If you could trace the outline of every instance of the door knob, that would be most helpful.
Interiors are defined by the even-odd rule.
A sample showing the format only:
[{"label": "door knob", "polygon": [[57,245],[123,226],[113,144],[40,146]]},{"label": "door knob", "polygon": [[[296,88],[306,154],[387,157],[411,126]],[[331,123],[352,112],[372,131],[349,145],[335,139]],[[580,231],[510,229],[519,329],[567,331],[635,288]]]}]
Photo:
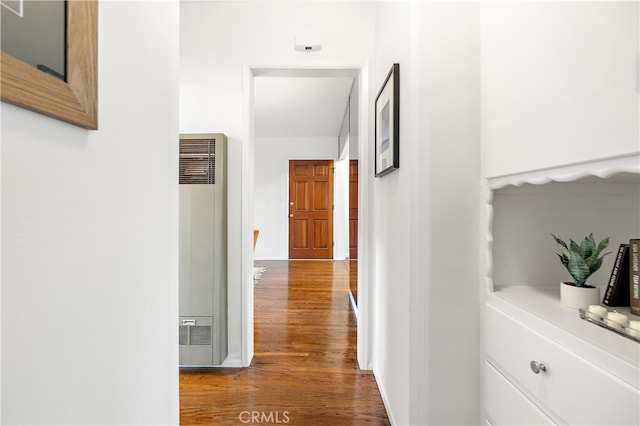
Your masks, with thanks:
[{"label": "door knob", "polygon": [[294,215],[293,214],[289,214],[289,217],[294,217]]},{"label": "door knob", "polygon": [[530,367],[532,371],[534,374],[538,374],[541,372],[546,372],[547,370],[546,366],[542,363],[540,363],[536,361],[531,361],[530,363]]}]

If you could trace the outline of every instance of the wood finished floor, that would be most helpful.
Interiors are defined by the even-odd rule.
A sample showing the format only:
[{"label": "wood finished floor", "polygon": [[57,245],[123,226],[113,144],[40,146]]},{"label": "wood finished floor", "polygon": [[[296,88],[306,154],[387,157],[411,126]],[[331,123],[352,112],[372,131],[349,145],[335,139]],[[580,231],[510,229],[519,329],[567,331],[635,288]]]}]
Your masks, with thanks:
[{"label": "wood finished floor", "polygon": [[206,370],[183,370],[180,374],[180,424],[242,425],[247,424],[330,425],[390,425],[372,372],[357,369],[355,319],[350,307],[348,295],[349,278],[344,262],[322,261],[264,261],[255,263],[268,269],[255,287],[255,356],[249,369],[222,368]]}]

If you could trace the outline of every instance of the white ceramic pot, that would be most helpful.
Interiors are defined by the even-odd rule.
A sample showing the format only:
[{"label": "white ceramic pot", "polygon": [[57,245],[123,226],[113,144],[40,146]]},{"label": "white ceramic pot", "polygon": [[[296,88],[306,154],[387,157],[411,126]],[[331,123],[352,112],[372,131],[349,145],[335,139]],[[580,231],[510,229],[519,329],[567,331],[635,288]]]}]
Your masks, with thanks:
[{"label": "white ceramic pot", "polygon": [[576,286],[572,283],[562,282],[560,286],[561,290],[561,304],[565,307],[573,309],[578,309],[580,308],[587,309],[589,305],[600,305],[600,289],[597,287]]}]

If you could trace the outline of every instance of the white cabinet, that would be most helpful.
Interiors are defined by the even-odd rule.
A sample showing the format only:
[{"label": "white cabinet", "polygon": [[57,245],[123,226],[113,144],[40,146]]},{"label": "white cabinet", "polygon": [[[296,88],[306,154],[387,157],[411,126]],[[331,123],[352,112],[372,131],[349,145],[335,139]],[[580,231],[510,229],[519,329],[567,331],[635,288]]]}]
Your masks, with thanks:
[{"label": "white cabinet", "polygon": [[[592,232],[600,239],[610,236],[610,250],[615,251],[620,244],[640,235],[640,156],[630,156],[546,169],[487,180],[485,190],[486,203],[485,216],[487,230],[485,252],[486,289],[483,322],[484,360],[484,411],[486,421],[493,424],[544,423],[571,424],[640,424],[640,344],[580,319],[577,311],[562,307],[559,298],[559,282],[569,277],[557,258],[551,233],[566,238],[579,239]],[[604,288],[612,267],[613,258],[610,254],[591,282]],[[535,375],[530,367],[531,360],[544,364],[548,370]]]},{"label": "white cabinet", "polygon": [[[502,412],[505,407],[486,405],[487,416],[495,422],[503,420],[502,424],[525,422],[535,419],[535,424],[546,423],[551,419],[559,424],[634,425],[640,424],[640,394],[637,383],[638,365],[620,358],[611,357],[607,364],[596,364],[598,348],[586,346],[585,354],[577,354],[566,340],[547,336],[547,332],[533,324],[524,322],[516,309],[511,309],[513,317],[499,309],[500,303],[490,299],[485,312],[487,362],[490,367],[486,376],[487,401],[492,401],[501,388],[508,388],[508,384],[495,385],[497,372],[503,375],[512,387],[519,390],[509,394],[513,400],[512,415]],[[532,362],[545,366],[535,374],[531,366]],[[624,369],[616,368],[613,363],[627,364],[626,374],[620,374]],[[630,341],[626,342],[631,349],[636,344]],[[593,359],[588,358],[589,353],[594,353]],[[618,376],[608,370],[609,366]]]},{"label": "white cabinet", "polygon": [[484,154],[484,177],[492,177],[639,153],[639,71],[638,67],[639,37],[639,3],[635,1],[599,2],[536,2],[482,1],[481,14],[481,123]]},{"label": "white cabinet", "polygon": [[555,423],[511,382],[491,364],[485,361],[485,408],[487,415],[487,423],[497,425],[554,425]]}]

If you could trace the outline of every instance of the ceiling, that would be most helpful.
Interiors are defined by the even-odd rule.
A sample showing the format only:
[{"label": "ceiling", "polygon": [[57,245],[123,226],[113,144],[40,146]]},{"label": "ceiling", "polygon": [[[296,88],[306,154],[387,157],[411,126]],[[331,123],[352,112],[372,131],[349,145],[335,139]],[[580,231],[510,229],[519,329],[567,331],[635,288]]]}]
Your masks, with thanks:
[{"label": "ceiling", "polygon": [[344,117],[353,80],[351,76],[324,76],[310,75],[306,76],[274,75],[257,75],[254,81],[254,129],[256,138],[277,137],[297,138],[306,137],[337,137]]}]

